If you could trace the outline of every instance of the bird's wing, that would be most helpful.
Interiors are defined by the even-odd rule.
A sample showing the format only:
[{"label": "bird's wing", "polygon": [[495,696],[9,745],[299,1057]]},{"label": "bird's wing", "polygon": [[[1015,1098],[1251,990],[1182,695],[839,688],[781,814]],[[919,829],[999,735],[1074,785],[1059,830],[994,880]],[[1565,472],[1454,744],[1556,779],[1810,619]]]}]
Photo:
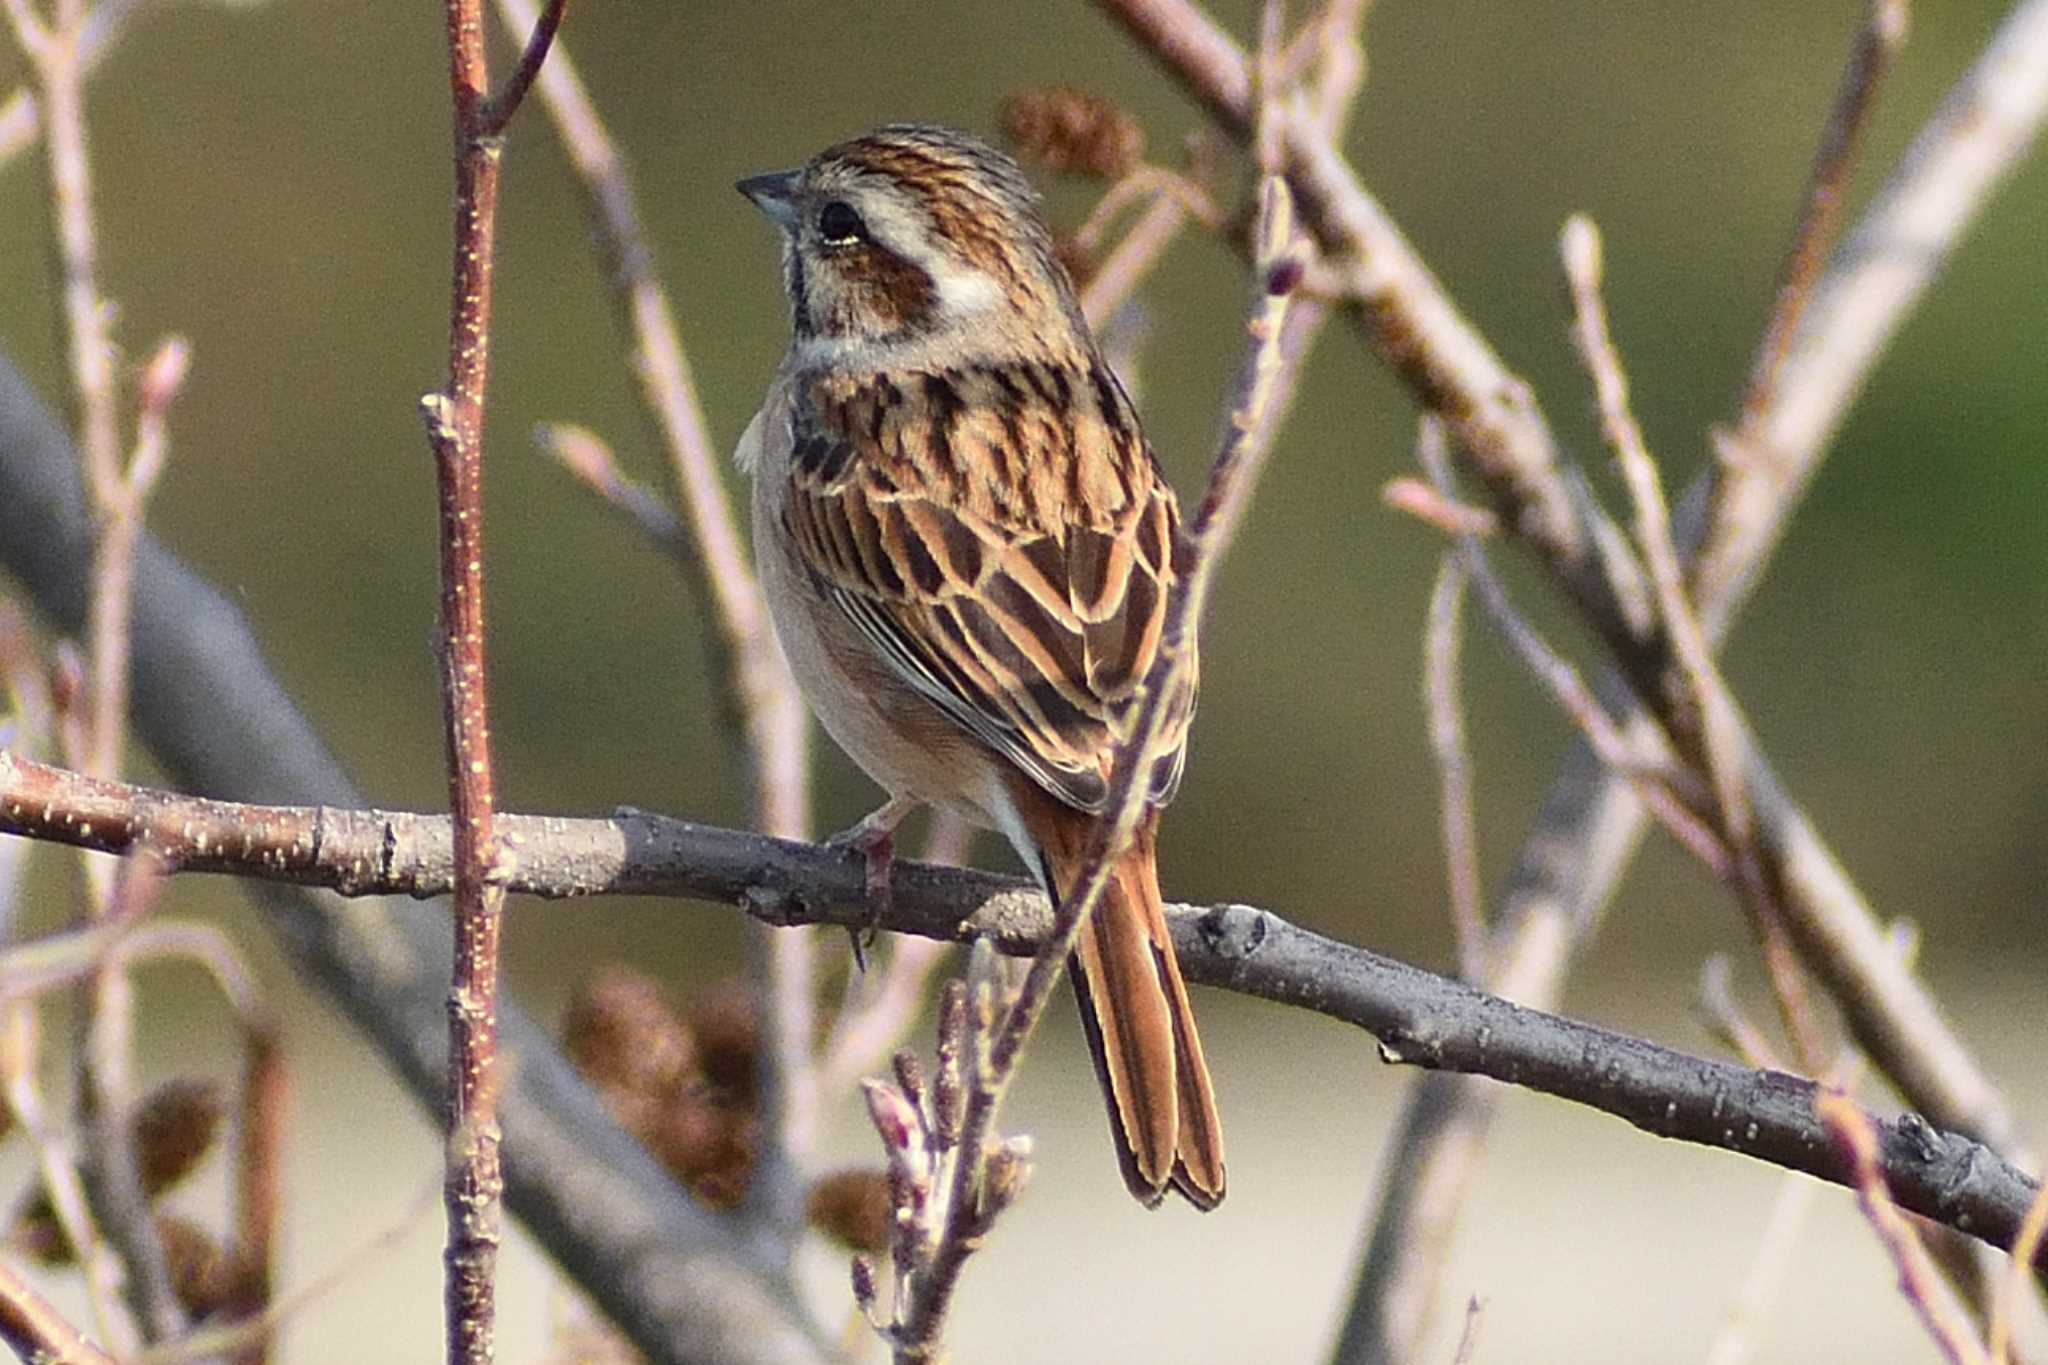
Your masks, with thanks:
[{"label": "bird's wing", "polygon": [[[1167,604],[1177,582],[1178,508],[1122,392],[1104,365],[1023,365],[815,380],[801,387],[790,413],[792,443],[785,525],[814,582],[897,674],[954,720],[1067,804],[1090,812],[1102,808],[1109,762],[1129,723],[1129,701],[1158,665]],[[1192,667],[1170,703],[1165,744],[1151,777],[1152,800],[1169,800],[1179,780],[1196,687]]]}]

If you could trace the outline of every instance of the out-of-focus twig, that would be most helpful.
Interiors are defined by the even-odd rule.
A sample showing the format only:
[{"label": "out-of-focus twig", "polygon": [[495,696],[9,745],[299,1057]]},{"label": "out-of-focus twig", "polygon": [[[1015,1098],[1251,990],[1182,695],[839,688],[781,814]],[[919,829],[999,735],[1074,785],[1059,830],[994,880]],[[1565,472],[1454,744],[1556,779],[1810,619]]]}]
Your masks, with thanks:
[{"label": "out-of-focus twig", "polygon": [[537,430],[539,446],[644,536],[648,542],[686,568],[692,563],[693,554],[688,532],[668,504],[650,489],[626,476],[617,466],[609,446],[594,433],[571,423],[547,423]]},{"label": "out-of-focus twig", "polygon": [[[1689,772],[1674,763],[1668,749],[1654,734],[1637,743],[1609,713],[1573,665],[1556,652],[1515,606],[1476,536],[1463,534],[1458,547],[1466,576],[1477,590],[1486,615],[1530,673],[1545,688],[1609,769],[1634,783],[1639,796],[1673,836],[1719,877],[1728,875],[1727,851],[1701,814],[1706,804]],[[1417,452],[1441,499],[1451,501],[1449,468],[1442,423],[1425,416],[1419,424]],[[1653,755],[1647,758],[1639,751],[1653,745]]]},{"label": "out-of-focus twig", "polygon": [[1855,156],[1884,78],[1907,36],[1909,0],[1872,0],[1866,19],[1857,34],[1809,176],[1806,200],[1782,269],[1779,287],[1743,401],[1744,421],[1761,416],[1772,407],[1783,361],[1834,241]]},{"label": "out-of-focus twig", "polygon": [[147,1349],[136,1358],[137,1365],[184,1365],[233,1353],[259,1351],[292,1316],[370,1265],[375,1259],[387,1255],[435,1210],[440,1182],[421,1188],[406,1210],[391,1224],[368,1233],[358,1245],[342,1250],[333,1263],[267,1305],[254,1318],[197,1329],[180,1340]]},{"label": "out-of-focus twig", "polygon": [[1904,1296],[1950,1365],[1984,1365],[1990,1359],[1969,1327],[1966,1313],[1934,1266],[1916,1233],[1895,1205],[1880,1168],[1877,1137],[1866,1114],[1837,1089],[1824,1088],[1816,1092],[1814,1103],[1816,1115],[1850,1158],[1859,1205],[1895,1264]]},{"label": "out-of-focus twig", "polygon": [[[93,5],[86,16],[79,45],[79,61],[86,75],[90,76],[137,14],[160,0],[103,0]],[[43,125],[42,106],[34,91],[24,87],[0,102],[0,171],[41,137]]]},{"label": "out-of-focus twig", "polygon": [[[233,1239],[232,1252],[236,1268],[235,1292],[228,1308],[234,1317],[259,1319],[272,1307],[274,1271],[286,1189],[284,1176],[290,1079],[279,1034],[267,1026],[250,1026],[244,1045],[244,1062],[234,1177]],[[264,1365],[269,1358],[269,1338],[259,1336],[234,1357],[235,1365]]]},{"label": "out-of-focus twig", "polygon": [[[1719,637],[1777,542],[1844,414],[1893,337],[1984,206],[2030,150],[2048,113],[2048,0],[2019,0],[1919,133],[1830,261],[1778,351],[1768,403],[1744,403],[1733,449],[1725,444],[1713,475],[1712,511],[1692,571],[1693,594],[1711,635]],[[1760,348],[1757,369],[1764,368],[1771,350]]]},{"label": "out-of-focus twig", "polygon": [[[146,501],[166,458],[165,415],[183,379],[187,356],[182,342],[167,342],[144,372],[137,446],[129,462],[121,459],[111,311],[98,289],[98,244],[84,107],[87,10],[83,3],[59,3],[47,27],[24,0],[11,0],[4,8],[40,88],[56,289],[84,485],[90,497],[95,531],[88,626],[87,689],[81,762],[90,773],[117,777],[127,725],[130,666],[130,614],[136,542]],[[80,1172],[103,1225],[129,1264],[128,1286],[148,1337],[161,1340],[182,1331],[185,1317],[170,1284],[163,1248],[142,1192],[127,1138],[125,1112],[131,1100],[132,992],[118,965],[109,961],[92,978],[77,1016],[77,1101],[86,1157]],[[103,858],[86,858],[87,916],[112,917],[118,895],[112,867]]]},{"label": "out-of-focus twig", "polygon": [[1432,592],[1425,633],[1424,660],[1424,699],[1431,744],[1439,776],[1440,827],[1446,865],[1446,882],[1462,977],[1476,985],[1484,980],[1486,937],[1469,748],[1466,743],[1460,693],[1460,656],[1462,609],[1466,580],[1462,559],[1454,552],[1445,554]]},{"label": "out-of-focus twig", "polygon": [[1112,253],[1095,269],[1081,289],[1081,307],[1091,327],[1102,327],[1156,264],[1188,219],[1189,211],[1182,197],[1163,188],[1119,241]]},{"label": "out-of-focus twig", "polygon": [[1767,880],[1748,790],[1747,749],[1743,724],[1689,596],[1659,472],[1632,411],[1623,366],[1609,328],[1603,295],[1603,248],[1592,219],[1574,215],[1561,234],[1561,254],[1573,302],[1575,343],[1594,385],[1605,438],[1618,463],[1635,509],[1634,536],[1654,588],[1658,613],[1671,646],[1682,691],[1666,703],[1686,714],[1679,733],[1697,738],[1721,836],[1728,849],[1727,881],[1748,915],[1796,1056],[1809,1074],[1818,1074],[1825,1062],[1814,1010],[1785,928],[1784,914]]},{"label": "out-of-focus twig", "polygon": [[1382,503],[1448,535],[1484,537],[1493,535],[1498,529],[1498,519],[1491,510],[1460,501],[1439,490],[1429,482],[1409,476],[1397,476],[1382,486],[1381,497]]},{"label": "out-of-focus twig", "polygon": [[1988,1332],[1988,1353],[1993,1365],[2006,1365],[2010,1358],[2015,1318],[2024,1296],[2029,1267],[2039,1259],[2044,1240],[2048,1235],[2048,1181],[2044,1181],[2021,1223],[2011,1249],[2012,1264],[2009,1273],[1999,1284]]},{"label": "out-of-focus twig", "polygon": [[26,1135],[35,1156],[45,1197],[84,1275],[98,1337],[123,1355],[140,1342],[137,1324],[123,1312],[120,1293],[121,1271],[112,1249],[100,1237],[70,1143],[49,1123],[36,1074],[40,1035],[39,1021],[33,1006],[14,1002],[0,1012],[0,1083],[15,1126]]},{"label": "out-of-focus twig", "polygon": [[42,1365],[117,1365],[116,1359],[89,1341],[4,1260],[0,1260],[0,1339],[13,1349],[20,1359]]},{"label": "out-of-focus twig", "polygon": [[[559,50],[538,76],[537,88],[585,193],[596,246],[615,301],[648,424],[668,458],[675,493],[690,531],[696,587],[711,609],[723,647],[722,690],[743,718],[757,827],[778,837],[803,838],[811,824],[807,710],[777,643],[730,506],[680,334],[643,230],[631,177],[567,51]],[[759,948],[766,967],[770,1045],[761,1055],[768,1127],[763,1165],[749,1189],[749,1208],[792,1235],[802,1223],[802,1186],[791,1167],[813,1144],[818,1100],[812,1049],[815,1031],[814,947],[807,932],[762,930]],[[498,0],[499,10],[516,29],[532,26],[535,0]]]},{"label": "out-of-focus twig", "polygon": [[1473,1358],[1483,1314],[1483,1303],[1476,1295],[1468,1298],[1463,1328],[1452,1359],[1452,1365],[1468,1365]]}]

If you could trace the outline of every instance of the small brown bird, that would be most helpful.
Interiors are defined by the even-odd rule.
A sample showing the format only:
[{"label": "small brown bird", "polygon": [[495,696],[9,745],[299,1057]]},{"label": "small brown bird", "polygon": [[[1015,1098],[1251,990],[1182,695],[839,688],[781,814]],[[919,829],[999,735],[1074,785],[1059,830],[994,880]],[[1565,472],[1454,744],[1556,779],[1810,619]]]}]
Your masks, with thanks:
[{"label": "small brown bird", "polygon": [[[1002,832],[1055,899],[1072,891],[1106,802],[1109,771],[1134,693],[1155,673],[1168,602],[1179,586],[1177,507],[1126,394],[1097,349],[1025,175],[1010,158],[958,131],[896,124],[824,150],[802,169],[748,178],[737,187],[781,228],[792,345],[737,454],[752,477],[756,562],[779,637],[808,700],[831,735],[891,796],[849,835],[873,852],[916,804],[932,803]],[[1079,940],[1071,964],[1127,1187],[1149,1207],[1171,1186],[1199,1208],[1213,1208],[1225,1194],[1224,1152],[1209,1074],[1166,925],[1156,871],[1157,813],[1178,788],[1196,693],[1192,670],[1168,708],[1167,746],[1150,775],[1148,810]]]}]

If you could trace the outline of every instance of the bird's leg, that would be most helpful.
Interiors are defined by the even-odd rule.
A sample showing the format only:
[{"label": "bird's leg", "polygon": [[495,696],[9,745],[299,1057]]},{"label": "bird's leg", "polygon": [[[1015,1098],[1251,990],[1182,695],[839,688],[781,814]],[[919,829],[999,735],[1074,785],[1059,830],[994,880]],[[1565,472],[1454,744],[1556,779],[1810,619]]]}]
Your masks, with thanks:
[{"label": "bird's leg", "polygon": [[879,925],[886,921],[892,908],[891,880],[894,857],[894,833],[901,822],[922,804],[919,799],[893,794],[886,802],[852,826],[831,836],[826,842],[827,847],[857,851],[864,857],[864,893],[870,916],[865,932],[852,935],[857,968],[865,971],[865,951]]}]

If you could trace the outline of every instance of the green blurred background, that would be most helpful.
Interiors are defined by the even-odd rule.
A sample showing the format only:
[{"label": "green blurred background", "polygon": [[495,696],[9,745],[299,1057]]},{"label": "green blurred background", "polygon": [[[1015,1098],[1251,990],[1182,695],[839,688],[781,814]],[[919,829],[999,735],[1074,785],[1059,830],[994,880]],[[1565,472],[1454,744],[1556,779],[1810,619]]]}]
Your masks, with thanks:
[{"label": "green blurred background", "polygon": [[[151,525],[239,599],[287,682],[379,805],[434,808],[446,800],[430,635],[434,601],[432,474],[415,400],[443,378],[449,245],[448,122],[440,8],[281,0],[250,9],[183,3],[152,9],[94,81],[89,102],[106,290],[131,358],[177,331],[196,355]],[[2048,501],[2047,173],[2033,164],[1996,201],[1876,373],[1729,649],[1729,675],[1778,767],[1879,910],[1922,926],[1924,971],[2043,1131],[2043,885],[2048,883],[2048,544],[2033,514]],[[1371,18],[1371,72],[1348,145],[1363,176],[1611,492],[1562,302],[1554,240],[1566,214],[1591,212],[1607,234],[1609,301],[1643,424],[1675,490],[1702,467],[1708,426],[1733,414],[1816,139],[1862,4],[1385,4]],[[1378,504],[1381,483],[1410,466],[1413,407],[1345,329],[1329,330],[1215,600],[1189,779],[1165,829],[1164,876],[1175,898],[1253,900],[1325,932],[1440,969],[1452,962],[1419,691],[1419,631],[1440,539]],[[701,653],[702,615],[670,567],[534,452],[535,423],[571,419],[610,437],[633,472],[658,483],[571,178],[538,106],[520,118],[507,153],[489,475],[495,726],[506,809],[596,813],[624,803],[732,825],[747,809]],[[922,117],[987,131],[1005,91],[1060,80],[1116,94],[1170,160],[1201,115],[1088,5],[583,5],[572,7],[565,37],[632,164],[715,436],[728,446],[752,413],[786,338],[773,235],[729,185],[877,122]],[[1011,1122],[1040,1138],[1041,1181],[965,1288],[962,1352],[971,1360],[1312,1359],[1324,1348],[1399,1077],[1348,1031],[1208,992],[1199,1000],[1233,1140],[1233,1201],[1209,1220],[1122,1203],[1071,1020],[1055,1020]],[[1447,1287],[1488,1300],[1478,1359],[1636,1360],[1700,1354],[1753,1247],[1776,1177],[1736,1160],[1665,1146],[1560,1104],[1519,1096],[1507,1106]],[[303,1278],[407,1206],[437,1160],[427,1127],[326,1008],[307,1002],[295,1030],[303,1085],[290,1275]],[[1568,994],[1572,1012],[1696,1049],[1708,1046],[1684,1013],[1703,956],[1731,949],[1762,1011],[1734,905],[1695,865],[1653,838]],[[1183,490],[1201,478],[1237,345],[1241,289],[1228,251],[1191,235],[1144,290],[1143,404],[1152,438]],[[515,907],[507,950],[515,992],[545,1015],[587,966],[627,958],[689,986],[745,963],[736,916],[664,903]],[[1829,1197],[1764,1354],[1931,1360],[1848,1202]],[[1489,883],[1499,885],[1568,738],[1568,727],[1482,629],[1468,652],[1468,708]],[[363,1312],[379,1314],[382,1360],[437,1357],[437,1230],[422,1223],[389,1263],[322,1299],[291,1332],[291,1361],[364,1360]],[[22,159],[0,172],[0,346],[52,400],[60,397],[40,171]],[[1956,0],[1923,11],[1871,127],[1859,205],[1995,24],[1999,6]],[[150,981],[143,1020],[158,1065],[218,1044],[201,989],[171,972]],[[557,1302],[522,1241],[509,1271],[504,1359],[536,1359]],[[225,923],[290,993],[256,920],[225,883],[178,884],[172,908]],[[820,742],[820,827],[848,824],[875,799],[867,781]],[[1598,658],[1534,574],[1513,575],[1521,599],[1561,644]],[[840,1311],[837,1258],[810,1250],[821,1312]],[[869,1144],[842,1109],[832,1155],[861,1159]],[[1049,208],[1071,225],[1092,191],[1055,184]],[[27,74],[13,51],[0,53],[0,93]],[[1244,34],[1248,5],[1216,11]]]}]

